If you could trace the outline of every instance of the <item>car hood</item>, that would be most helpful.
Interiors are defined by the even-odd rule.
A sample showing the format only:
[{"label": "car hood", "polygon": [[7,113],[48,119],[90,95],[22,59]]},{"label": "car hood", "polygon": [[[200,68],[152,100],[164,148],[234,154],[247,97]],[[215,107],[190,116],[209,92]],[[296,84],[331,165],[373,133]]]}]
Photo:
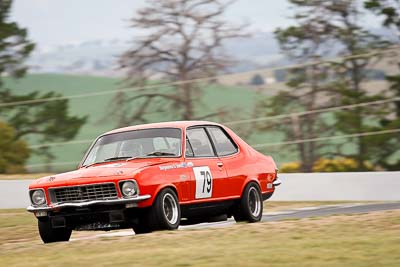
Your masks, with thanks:
[{"label": "car hood", "polygon": [[81,183],[81,179],[82,180],[88,181],[89,179],[99,181],[110,180],[110,177],[115,177],[120,179],[125,177],[130,178],[142,169],[148,167],[165,163],[170,162],[175,160],[168,159],[158,160],[153,159],[151,160],[142,160],[137,162],[131,161],[127,162],[125,161],[113,162],[109,162],[88,167],[89,168],[83,167],[74,171],[48,176],[41,178],[33,182],[31,185],[49,185],[56,186],[60,185],[77,184]]}]

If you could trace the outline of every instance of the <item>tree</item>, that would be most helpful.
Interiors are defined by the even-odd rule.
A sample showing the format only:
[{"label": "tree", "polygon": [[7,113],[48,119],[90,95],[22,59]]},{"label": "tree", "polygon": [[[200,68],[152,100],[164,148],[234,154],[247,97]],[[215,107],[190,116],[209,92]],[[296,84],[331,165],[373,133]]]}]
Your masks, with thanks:
[{"label": "tree", "polygon": [[[364,7],[380,17],[383,17],[383,25],[394,32],[393,36],[397,36],[397,39],[391,39],[390,41],[396,45],[400,45],[400,0],[368,0],[364,2]],[[400,149],[400,136],[393,136],[389,139],[386,139],[386,144],[385,152],[382,156],[382,165],[391,170],[400,170],[400,160],[394,163],[390,164],[387,159],[389,158]],[[400,72],[399,74],[387,75],[386,78],[389,83],[389,90],[393,96],[400,97]],[[388,127],[396,128],[400,128],[400,101],[396,101],[394,107],[393,113],[395,114],[394,118],[382,120],[382,123]],[[400,71],[400,63],[398,60],[397,65]],[[396,57],[399,57],[398,52]],[[392,153],[385,153],[388,151]]]},{"label": "tree", "polygon": [[[359,6],[356,1],[290,0],[294,8],[294,20],[296,24],[285,29],[277,29],[276,35],[282,50],[291,60],[299,63],[312,61],[316,63],[303,67],[290,70],[288,85],[291,89],[286,92],[282,92],[272,99],[267,106],[274,112],[292,113],[296,111],[313,110],[332,106],[354,104],[385,98],[385,94],[381,92],[372,95],[367,93],[364,87],[364,83],[367,79],[367,69],[372,62],[380,60],[379,50],[388,44],[365,29],[359,20],[360,13]],[[387,129],[379,122],[389,113],[386,107],[364,107],[336,112],[334,123],[327,123],[329,114],[320,115],[312,114],[292,117],[288,123],[282,122],[278,127],[284,132],[287,139],[310,139],[326,135],[338,134],[352,134]],[[355,137],[352,143],[354,147],[352,153],[347,148],[350,143],[345,143],[333,145],[310,142],[297,144],[297,151],[301,157],[303,171],[310,171],[312,164],[322,156],[332,157],[337,156],[351,157],[355,159],[358,165],[358,170],[367,170],[366,159],[375,163],[380,160],[376,155],[376,151],[384,142],[378,138]],[[351,56],[335,62],[323,62],[323,56]]]},{"label": "tree", "polygon": [[369,10],[370,10],[379,16],[383,16],[384,18],[383,25],[389,28],[393,28],[397,32],[397,36],[400,38],[399,34],[400,32],[400,0],[365,0],[364,3],[364,7]]},{"label": "tree", "polygon": [[[343,105],[354,104],[382,99],[388,97],[382,92],[377,92],[373,94],[369,94],[364,87],[367,80],[367,69],[372,63],[380,60],[382,56],[378,53],[376,57],[368,54],[387,47],[388,43],[384,41],[364,28],[360,21],[360,7],[356,1],[333,1],[327,8],[332,16],[333,37],[335,42],[340,45],[339,54],[344,55],[353,56],[342,60],[335,65],[335,74],[337,75],[341,85],[338,104]],[[384,126],[379,124],[379,120],[385,117],[389,112],[385,106],[369,106],[336,112],[336,122],[335,127],[339,132],[347,134],[355,134],[364,132],[384,130]],[[356,159],[360,171],[368,169],[365,163],[368,160],[376,163],[380,160],[376,155],[375,151],[380,148],[383,142],[377,142],[379,138],[373,137],[360,137],[353,137],[353,144],[355,144],[355,151],[352,153],[341,153],[347,154]]]},{"label": "tree", "polygon": [[[399,45],[400,43],[400,0],[366,0],[364,3],[364,7],[372,12],[377,15],[384,18],[383,22],[383,26],[387,27],[393,31],[393,36],[397,36],[397,39],[391,40],[394,44]],[[390,75],[385,77],[391,83],[390,89],[395,96],[400,97],[400,74],[395,75]],[[396,110],[397,118],[400,118],[400,101],[396,101]],[[400,62],[397,62],[398,67],[400,71]]]},{"label": "tree", "polygon": [[[11,126],[15,128],[15,140],[34,135],[42,143],[58,140],[69,140],[75,137],[81,126],[86,122],[86,117],[70,116],[68,109],[68,99],[48,102],[37,102],[33,104],[25,105],[12,105],[0,107],[0,115],[1,119],[7,121]],[[17,22],[9,22],[9,16],[12,0],[0,0],[0,103],[6,103],[22,101],[38,100],[46,98],[58,97],[61,95],[51,92],[43,94],[35,92],[24,95],[16,95],[10,90],[4,87],[3,77],[10,77],[16,79],[22,78],[26,73],[28,67],[23,64],[34,48],[34,44],[27,39],[27,30],[18,26]],[[49,155],[49,151],[45,151],[44,155]]]},{"label": "tree", "polygon": [[19,78],[26,74],[27,67],[22,64],[35,47],[34,44],[27,39],[27,30],[18,26],[15,22],[8,22],[9,13],[12,4],[12,0],[0,0],[0,89],[2,86],[2,82],[1,77],[8,76]]},{"label": "tree", "polygon": [[[257,109],[267,110],[267,116],[325,108],[329,107],[333,104],[331,100],[335,94],[335,90],[331,90],[331,83],[329,80],[329,68],[321,60],[322,56],[329,53],[326,45],[329,39],[329,34],[332,34],[332,28],[326,20],[327,13],[314,2],[315,6],[309,6],[309,1],[290,1],[296,8],[295,14],[293,19],[296,24],[285,29],[279,28],[274,32],[282,52],[292,61],[298,64],[309,61],[314,61],[317,63],[311,65],[292,69],[286,72],[286,77],[288,90],[279,92],[276,96],[260,102]],[[260,129],[273,129],[284,133],[287,140],[297,140],[312,139],[318,137],[322,134],[328,135],[332,133],[331,127],[327,124],[325,119],[317,114],[309,114],[302,116],[293,116],[284,120],[274,124],[260,125]],[[310,172],[315,162],[321,157],[328,153],[326,149],[326,144],[311,142],[303,142],[293,146],[300,159],[300,169],[304,172]],[[325,98],[325,102],[320,100]]]},{"label": "tree", "polygon": [[120,67],[126,71],[127,76],[126,83],[130,86],[141,86],[149,84],[149,79],[156,74],[159,80],[178,83],[152,91],[146,90],[130,96],[121,93],[114,99],[114,103],[119,105],[118,110],[114,110],[113,114],[118,117],[120,124],[128,124],[134,122],[147,122],[149,112],[160,112],[167,111],[172,117],[186,120],[195,119],[203,119],[220,115],[219,111],[209,114],[196,115],[196,106],[204,105],[199,99],[201,95],[201,87],[199,83],[184,81],[206,77],[212,77],[232,63],[223,52],[223,45],[225,40],[242,36],[242,26],[235,27],[229,25],[223,18],[225,10],[233,3],[215,0],[147,0],[147,7],[138,11],[135,17],[131,20],[133,28],[147,31],[144,36],[136,38],[133,47],[124,53],[120,59]]},{"label": "tree", "polygon": [[30,152],[26,143],[26,142],[17,139],[15,131],[12,127],[1,121],[0,122],[0,173],[20,173],[25,171],[24,166],[25,163],[29,157]]}]

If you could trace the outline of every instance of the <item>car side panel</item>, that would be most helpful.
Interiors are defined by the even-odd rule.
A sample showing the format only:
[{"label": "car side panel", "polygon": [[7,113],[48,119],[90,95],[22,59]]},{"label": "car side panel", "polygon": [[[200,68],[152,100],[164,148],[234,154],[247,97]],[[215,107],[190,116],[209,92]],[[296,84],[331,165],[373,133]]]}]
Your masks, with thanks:
[{"label": "car side panel", "polygon": [[[218,198],[228,197],[230,196],[228,188],[226,186],[227,178],[225,168],[224,166],[219,167],[218,163],[222,161],[218,158],[214,157],[215,158],[191,158],[186,160],[189,161],[193,164],[193,167],[188,169],[190,177],[190,196],[189,200],[193,202],[204,202],[202,201],[207,200]],[[196,198],[196,187],[200,186],[199,190],[206,189],[201,187],[203,187],[201,183],[196,185],[196,173],[194,168],[201,168],[203,167],[208,167],[211,172],[212,178],[212,186],[211,195],[208,197],[200,198]],[[205,188],[207,185],[205,183]]]},{"label": "car side panel", "polygon": [[270,164],[267,159],[260,158],[256,157],[247,157],[244,155],[237,155],[239,156],[224,158],[223,160],[226,168],[230,183],[230,194],[236,196],[241,196],[243,190],[245,186],[249,181],[256,180],[260,187],[262,193],[273,192],[273,188],[267,188],[267,184],[272,182],[275,176],[275,170],[272,168],[268,168],[268,164]]},{"label": "car side panel", "polygon": [[[229,184],[227,188],[229,191],[229,195],[237,197],[240,197],[241,193],[241,189],[244,182],[249,176],[252,172],[250,169],[249,163],[245,155],[241,153],[235,155],[221,158],[225,167],[227,174],[227,180]],[[255,179],[258,177],[254,177]]]},{"label": "car side panel", "polygon": [[230,190],[232,195],[240,197],[246,185],[251,181],[256,181],[259,185],[262,193],[271,193],[274,191],[274,187],[268,188],[267,183],[272,183],[276,175],[276,166],[271,157],[263,155],[255,150],[229,129],[225,127],[226,132],[227,132],[239,147],[239,153],[229,156],[223,157],[222,159],[227,172],[227,175],[230,181]]},{"label": "car side panel", "polygon": [[147,194],[151,195],[151,198],[142,202],[137,205],[140,207],[144,207],[151,206],[155,199],[157,195],[163,188],[170,187],[174,189],[177,193],[178,199],[180,203],[184,202],[189,200],[190,194],[190,177],[188,174],[188,168],[183,161],[178,161],[152,167],[144,170],[136,175],[135,178],[140,186],[140,194],[142,195]]}]

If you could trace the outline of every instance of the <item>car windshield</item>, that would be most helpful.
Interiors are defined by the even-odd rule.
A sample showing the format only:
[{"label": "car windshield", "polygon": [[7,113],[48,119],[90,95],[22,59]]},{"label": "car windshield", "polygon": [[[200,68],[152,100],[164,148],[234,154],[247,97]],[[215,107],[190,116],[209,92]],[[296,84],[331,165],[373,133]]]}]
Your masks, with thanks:
[{"label": "car windshield", "polygon": [[117,160],[147,157],[179,157],[181,154],[181,130],[176,128],[163,128],[161,129],[147,129],[124,132],[106,135],[98,138],[96,142],[92,147],[85,160],[82,166],[87,166],[97,163]]}]

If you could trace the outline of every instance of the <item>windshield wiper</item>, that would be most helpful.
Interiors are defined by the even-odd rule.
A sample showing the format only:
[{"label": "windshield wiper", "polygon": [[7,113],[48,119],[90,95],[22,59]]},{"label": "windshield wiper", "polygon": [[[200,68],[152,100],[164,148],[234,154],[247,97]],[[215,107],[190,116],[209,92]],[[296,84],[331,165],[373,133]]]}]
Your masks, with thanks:
[{"label": "windshield wiper", "polygon": [[87,168],[97,164],[99,164],[111,161],[118,160],[126,159],[130,159],[133,158],[129,156],[125,156],[123,157],[114,157],[106,159],[102,161],[96,162],[86,165],[82,166],[83,167]]},{"label": "windshield wiper", "polygon": [[132,157],[130,156],[124,156],[122,157],[113,157],[105,159],[104,162],[112,161],[117,160],[128,159]]},{"label": "windshield wiper", "polygon": [[81,166],[87,168],[88,168],[94,165],[104,163],[104,161],[99,161],[101,162],[96,162],[86,165]]},{"label": "windshield wiper", "polygon": [[157,151],[153,151],[155,152],[152,152],[146,155],[147,156],[176,156],[176,154],[175,153],[165,152]]},{"label": "windshield wiper", "polygon": [[143,156],[136,156],[132,157],[128,156],[120,157],[114,157],[108,158],[103,161],[95,162],[91,164],[82,166],[83,167],[87,168],[94,165],[112,161],[119,160],[124,160],[128,161],[136,159],[144,158],[152,156],[176,156],[176,154],[167,152],[155,151]]}]

